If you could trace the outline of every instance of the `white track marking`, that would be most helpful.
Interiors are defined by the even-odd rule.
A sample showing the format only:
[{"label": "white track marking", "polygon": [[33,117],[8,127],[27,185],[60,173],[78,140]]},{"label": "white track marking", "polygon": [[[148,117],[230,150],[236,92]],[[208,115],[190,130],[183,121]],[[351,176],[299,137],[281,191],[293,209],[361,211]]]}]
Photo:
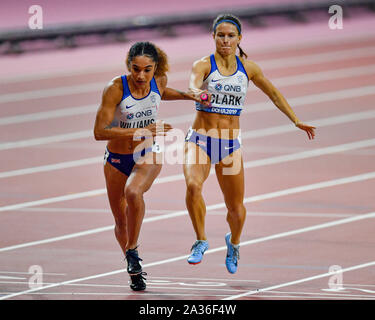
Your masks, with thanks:
[{"label": "white track marking", "polygon": [[[279,217],[299,217],[304,218],[308,217],[313,218],[332,218],[347,217],[355,215],[354,213],[334,213],[302,212],[258,212],[246,211],[247,216]],[[56,213],[54,212],[63,213],[86,213],[90,214],[95,213],[106,213],[110,212],[110,208],[106,209],[73,208],[37,207],[31,207],[29,208],[19,209],[19,211],[31,212],[35,212],[39,213],[41,212]],[[147,215],[152,214],[162,214],[174,212],[173,210],[167,209],[161,209],[157,210],[153,209],[147,209]],[[223,211],[212,211],[207,214],[211,215],[226,215],[228,211],[221,210]]]},{"label": "white track marking", "polygon": [[[0,271],[0,274],[26,274],[30,275],[30,273],[28,272],[23,272],[7,271]],[[63,273],[53,273],[43,272],[44,275],[55,275],[64,276],[67,274]]]},{"label": "white track marking", "polygon": [[73,133],[62,134],[44,137],[30,139],[17,141],[0,143],[0,150],[6,150],[18,148],[23,148],[35,146],[44,144],[60,142],[93,137],[93,130],[83,130],[85,131],[71,132]]},{"label": "white track marking", "polygon": [[[55,212],[62,213],[60,212],[69,213],[90,213],[88,214],[97,213],[106,213],[110,212],[110,208],[97,209],[95,208],[57,208],[47,207],[49,208],[42,207],[34,208],[36,207],[32,207],[28,208],[20,209],[20,211],[33,212]],[[170,212],[174,212],[174,210],[168,209],[147,209],[147,214],[162,214]]]},{"label": "white track marking", "polygon": [[[330,218],[328,219],[343,217],[348,217],[356,215],[357,214],[349,213],[324,213],[310,212],[312,213],[304,212],[252,212],[247,210],[246,215],[246,216],[250,216],[273,217],[283,217],[306,218],[319,218],[317,219],[324,218]],[[207,214],[212,215],[226,215],[228,211],[222,210],[224,211],[213,211]]]},{"label": "white track marking", "polygon": [[[357,121],[361,121],[375,118],[375,110],[368,110],[354,113],[344,114],[336,116],[305,121],[311,124],[320,128],[328,126],[344,124],[353,122]],[[275,126],[271,127],[262,129],[252,130],[241,132],[241,139],[251,139],[281,134],[295,131],[295,127],[288,124],[286,125]]]},{"label": "white track marking", "polygon": [[[365,219],[372,218],[375,216],[375,212],[370,212],[372,213],[363,214],[347,218],[303,228],[289,231],[243,242],[239,243],[242,247],[248,245],[282,238],[294,235],[308,232],[332,227]],[[89,276],[65,281],[37,288],[26,290],[0,297],[0,301],[18,296],[35,292],[51,288],[75,283],[109,276],[126,272],[126,268],[113,271]],[[332,275],[331,273],[320,274],[320,275],[286,283],[279,285],[261,289],[258,291],[249,291],[245,294],[227,297],[224,299],[233,299],[250,294],[255,293],[277,289],[281,287],[313,280]],[[184,260],[190,255],[185,255],[149,263],[144,265],[143,268],[149,268],[154,266],[166,264],[178,261]],[[342,269],[342,272],[345,272],[375,265],[375,261],[348,268]],[[226,250],[226,246],[223,246],[207,250],[205,255]]]},{"label": "white track marking", "polygon": [[[235,289],[229,288],[225,288],[225,285],[220,287],[214,286],[209,287],[209,283],[197,286],[192,285],[190,288],[188,283],[182,285],[178,283],[163,283],[155,283],[151,280],[147,279],[147,289],[154,289],[181,290],[190,291],[192,290],[197,291],[210,291],[223,292],[242,293],[246,290]],[[91,284],[78,284],[74,283],[72,284],[67,284],[64,286],[79,287],[89,287],[110,288],[129,288],[129,285],[113,285]],[[0,281],[0,283],[7,284],[28,284],[28,281]],[[44,282],[39,285],[47,286],[56,284],[57,283]],[[173,287],[170,285],[180,285],[180,287]]]},{"label": "white track marking", "polygon": [[333,146],[320,148],[312,150],[304,151],[296,153],[284,155],[272,157],[246,162],[244,164],[244,168],[252,168],[267,165],[282,163],[290,161],[300,160],[314,157],[318,156],[325,155],[352,150],[359,148],[371,147],[375,145],[375,139],[367,139],[369,140],[364,140]]},{"label": "white track marking", "polygon": [[80,106],[68,108],[64,108],[48,111],[38,112],[27,114],[12,116],[4,117],[0,118],[0,125],[5,125],[25,123],[43,120],[49,120],[59,118],[84,114],[96,112],[99,106],[99,104],[92,105]]},{"label": "white track marking", "polygon": [[[157,298],[154,299],[158,299],[157,297],[164,296],[172,296],[170,295],[176,296],[189,297],[191,296],[196,298],[197,296],[196,294],[192,293],[179,293],[175,292],[171,293],[172,292],[160,293],[149,293],[145,292],[137,293],[133,292],[129,293],[123,292],[115,293],[93,292],[85,292],[87,293],[81,292],[74,292],[73,295],[92,296],[119,296],[123,298],[124,297],[142,297],[142,298],[146,296],[155,297]],[[68,295],[72,296],[72,292],[67,293],[63,293],[54,292],[46,294],[50,295]],[[224,294],[211,294],[208,296],[213,297],[220,297],[227,296]],[[36,292],[30,294],[37,295],[45,295],[46,293],[43,293]],[[4,292],[0,292],[0,296],[2,294],[12,294],[10,293]],[[158,289],[160,288],[154,287],[149,287],[147,288],[154,289]]]},{"label": "white track marking", "polygon": [[[22,175],[51,171],[68,168],[99,163],[103,161],[103,156],[98,157],[94,157],[77,160],[69,161],[47,165],[33,167],[0,172],[0,178],[7,178]],[[375,110],[369,110],[367,111],[353,113],[332,117],[325,118],[308,121],[311,124],[320,128],[325,126],[349,123],[355,121],[367,120],[375,118]],[[289,125],[283,125],[262,129],[245,131],[241,133],[242,140],[263,137],[295,131],[296,127]],[[167,146],[167,152],[173,152],[178,148],[182,148],[183,145],[172,144],[174,145]]]},{"label": "white track marking", "polygon": [[[282,87],[296,84],[311,83],[327,80],[333,80],[348,77],[352,77],[372,74],[375,73],[375,65],[368,65],[359,67],[338,69],[339,70],[322,71],[293,76],[290,76],[272,79],[272,82],[278,87]],[[0,118],[0,125],[16,124],[57,118],[80,115],[83,114],[94,113],[98,108],[99,104],[94,104],[92,105],[80,106],[76,107],[66,108],[20,115],[11,116]],[[259,89],[254,86],[250,86],[248,91],[255,91]],[[186,77],[186,73],[182,74]]]},{"label": "white track marking", "polygon": [[106,83],[100,82],[98,83],[92,83],[76,85],[47,89],[35,90],[13,93],[6,94],[0,95],[0,104],[4,104],[6,103],[23,101],[27,100],[54,97],[70,95],[75,94],[79,94],[92,92],[96,92],[104,89]]},{"label": "white track marking", "polygon": [[101,195],[106,193],[106,189],[104,187],[103,189],[99,189],[83,192],[82,192],[60,196],[33,201],[21,203],[7,206],[0,207],[0,212],[2,211],[6,211],[19,209],[29,207],[40,205],[45,205],[45,204],[61,202],[71,200],[77,199],[94,196]]},{"label": "white track marking", "polygon": [[[164,296],[169,296],[173,295],[174,297],[179,296],[183,297],[187,297],[191,296],[196,298],[198,294],[194,293],[181,293],[177,292],[159,293],[151,293],[143,292],[138,294],[134,293],[118,292],[120,293],[110,292],[107,293],[103,292],[52,292],[44,293],[36,292],[34,293],[30,293],[30,295],[52,295],[56,296],[60,295],[63,296],[69,295],[94,296],[107,296],[134,297],[139,296],[140,298],[146,296],[153,296],[157,297]],[[336,296],[330,296],[324,297],[326,301],[328,299],[349,300],[373,300],[375,296],[363,295],[338,295]],[[317,295],[313,296],[305,297],[297,295],[258,295],[262,298],[286,299],[317,299],[322,300],[322,296]],[[222,297],[227,295],[221,294],[209,294],[210,297]],[[11,294],[11,292],[0,292],[0,294]],[[153,289],[159,289],[156,287],[147,287]]]},{"label": "white track marking", "polygon": [[[317,103],[320,103],[330,101],[337,101],[341,99],[345,99],[366,96],[375,94],[375,86],[367,86],[365,87],[354,88],[330,92],[301,96],[288,99],[289,103],[295,108],[301,106]],[[30,147],[43,144],[67,141],[91,137],[93,138],[93,130],[86,130],[63,134],[46,137],[34,138],[30,139],[0,143],[0,151],[18,148]],[[249,113],[272,110],[276,108],[270,101],[249,105],[241,113]],[[195,114],[191,114],[189,115],[185,115],[167,118],[164,121],[173,125],[179,123],[183,123],[187,121],[191,121]]]},{"label": "white track marking", "polygon": [[314,64],[330,62],[336,62],[341,60],[350,59],[369,57],[373,56],[375,52],[375,46],[370,46],[372,47],[354,48],[356,49],[350,48],[338,51],[313,54],[302,56],[282,58],[278,58],[270,60],[263,60],[255,61],[262,69],[275,68],[282,68],[298,66],[314,65]]},{"label": "white track marking", "polygon": [[94,157],[77,160],[63,162],[40,166],[33,167],[2,172],[0,172],[0,178],[6,178],[36,173],[53,171],[61,169],[71,168],[79,166],[83,166],[103,162],[103,156],[98,157]]},{"label": "white track marking", "polygon": [[[269,199],[275,198],[292,194],[297,194],[303,192],[321,189],[355,182],[364,181],[375,178],[375,171],[367,173],[343,178],[342,178],[325,181],[281,190],[269,193],[248,197],[244,199],[244,204]],[[74,238],[107,231],[114,229],[114,225],[107,226],[61,236],[35,241],[20,244],[6,247],[0,248],[0,252],[8,251],[27,247],[44,244]],[[144,219],[143,223],[147,223],[157,221],[183,216],[188,214],[188,210],[182,210],[171,213],[147,218]],[[206,211],[208,211],[224,208],[226,207],[224,202],[206,206]],[[350,219],[359,219],[355,215],[354,217],[345,218],[350,220],[347,221],[353,221]],[[15,210],[14,207],[7,210]],[[29,204],[27,202],[23,205]]]},{"label": "white track marking", "polygon": [[[322,82],[320,81],[335,80],[344,78],[368,75],[372,75],[375,71],[375,65],[367,65],[365,66],[356,67],[350,68],[345,68],[337,69],[326,71],[321,71],[310,73],[306,73],[299,75],[276,78],[271,79],[272,83],[274,83],[277,87],[281,87],[293,85],[297,85],[309,83]],[[258,90],[255,87],[249,87],[250,91]]]},{"label": "white track marking", "polygon": [[[375,86],[364,86],[366,87],[353,88],[342,90],[322,93],[302,96],[288,99],[289,102],[294,108],[306,105],[331,101],[336,101],[344,99],[367,96],[375,94]],[[0,143],[0,150],[8,150],[18,148],[22,148],[35,146],[43,144],[60,142],[92,137],[93,139],[93,130],[85,130],[66,134],[62,134],[46,137],[34,138],[25,140],[13,141]],[[256,112],[260,112],[274,110],[277,108],[269,101],[247,105],[246,108],[242,112],[243,114]],[[174,116],[176,117],[165,118],[164,121],[173,125],[180,123],[184,123],[193,119],[195,114],[189,114],[191,115]]]},{"label": "white track marking", "polygon": [[[222,300],[232,300],[244,297],[251,295],[254,295],[259,293],[273,290],[302,283],[320,279],[323,278],[334,275],[336,273],[330,272],[326,272],[328,273],[319,274],[314,276],[308,277],[301,279],[284,283],[281,284],[255,290],[252,290],[242,294],[227,297]],[[339,272],[341,273],[358,270],[364,268],[375,266],[375,261],[370,261],[372,262],[369,262],[357,265],[350,267],[344,268]]]},{"label": "white track marking", "polygon": [[[282,58],[269,60],[257,61],[257,64],[261,66],[265,70],[269,68],[282,68],[295,66],[308,65],[333,61],[365,57],[370,57],[375,55],[375,47],[368,47],[364,48],[347,49],[335,52],[328,52],[295,57]],[[0,95],[0,104],[27,100],[61,96],[93,92],[97,92],[103,90],[106,84],[103,82],[99,82],[95,83],[91,83],[69,86],[46,89],[25,91]],[[188,76],[185,70],[181,72],[175,72],[169,76],[170,81],[186,80]],[[323,72],[323,81],[327,77],[332,80],[332,75],[325,75]],[[359,72],[359,75],[365,74],[366,71],[356,71],[353,70],[352,73]],[[338,78],[345,77],[347,76],[339,74]],[[316,77],[312,76],[314,78],[313,82],[318,81]],[[372,71],[367,71],[368,72],[372,73]],[[307,77],[306,81],[309,81]]]},{"label": "white track marking", "polygon": [[0,275],[0,279],[15,280],[22,280],[27,278],[22,277],[6,276],[4,276]]},{"label": "white track marking", "polygon": [[[356,149],[356,148],[369,147],[375,145],[375,138],[367,140],[329,147],[322,148],[318,149],[291,154],[250,161],[244,163],[244,169],[251,168],[272,164],[283,163],[290,161],[299,160],[324,155]],[[106,188],[102,188],[89,191],[72,194],[27,202],[0,207],[0,212],[5,211],[17,210],[25,208],[54,203],[87,197],[101,195],[106,193]],[[166,183],[184,180],[184,175],[182,174],[173,175],[162,177],[155,180],[154,184]],[[210,175],[215,174],[214,168],[211,168]]]}]

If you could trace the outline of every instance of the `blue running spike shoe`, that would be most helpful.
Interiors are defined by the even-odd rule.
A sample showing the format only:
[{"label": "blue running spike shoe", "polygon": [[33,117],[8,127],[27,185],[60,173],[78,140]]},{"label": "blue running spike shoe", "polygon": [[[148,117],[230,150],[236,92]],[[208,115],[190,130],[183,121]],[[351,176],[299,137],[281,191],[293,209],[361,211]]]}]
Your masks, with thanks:
[{"label": "blue running spike shoe", "polygon": [[237,271],[239,256],[239,246],[233,246],[233,245],[230,241],[231,237],[231,233],[227,233],[225,237],[225,239],[227,247],[226,265],[227,271],[233,274]]},{"label": "blue running spike shoe", "polygon": [[209,246],[208,241],[202,240],[196,240],[191,249],[192,252],[187,260],[189,264],[199,264],[202,260],[204,252],[209,248]]}]

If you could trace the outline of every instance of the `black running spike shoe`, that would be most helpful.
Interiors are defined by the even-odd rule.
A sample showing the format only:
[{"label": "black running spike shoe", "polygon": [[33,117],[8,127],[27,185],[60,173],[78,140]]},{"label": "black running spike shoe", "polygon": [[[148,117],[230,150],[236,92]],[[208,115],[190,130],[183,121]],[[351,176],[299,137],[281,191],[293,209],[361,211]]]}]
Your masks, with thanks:
[{"label": "black running spike shoe", "polygon": [[148,275],[146,274],[148,273],[142,272],[142,267],[140,263],[143,260],[138,256],[138,252],[135,247],[135,249],[130,249],[126,251],[127,269],[127,271],[131,279],[131,281],[130,288],[135,291],[141,291],[146,289],[146,285],[144,275]]},{"label": "black running spike shoe", "polygon": [[127,270],[128,273],[131,274],[136,274],[142,272],[142,267],[140,263],[142,260],[138,255],[138,252],[136,248],[134,249],[130,249],[126,250]]},{"label": "black running spike shoe", "polygon": [[146,272],[142,272],[134,275],[130,274],[131,281],[130,288],[135,291],[141,291],[146,289],[146,284],[144,280],[146,280],[147,279],[143,276],[148,274]]}]

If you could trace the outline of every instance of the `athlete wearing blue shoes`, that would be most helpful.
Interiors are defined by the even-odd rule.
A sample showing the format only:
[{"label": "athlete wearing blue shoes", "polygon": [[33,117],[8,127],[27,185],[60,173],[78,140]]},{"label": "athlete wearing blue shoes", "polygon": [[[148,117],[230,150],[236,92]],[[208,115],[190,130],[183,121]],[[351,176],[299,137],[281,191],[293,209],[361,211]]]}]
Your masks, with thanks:
[{"label": "athlete wearing blue shoes", "polygon": [[[168,124],[158,125],[156,120],[159,106],[161,100],[176,100],[183,99],[201,101],[199,97],[192,94],[188,94],[166,87],[167,83],[168,60],[166,54],[150,42],[137,42],[130,49],[126,61],[130,74],[117,77],[112,80],[104,90],[101,104],[97,112],[94,130],[95,140],[108,140],[104,158],[104,171],[109,202],[115,221],[115,236],[125,256],[127,263],[127,270],[131,279],[131,289],[137,291],[146,289],[145,279],[137,249],[140,230],[145,212],[144,193],[149,189],[160,172],[162,164],[157,158],[162,151],[152,138],[159,134],[163,135],[172,127]],[[135,133],[139,133],[136,140]]]},{"label": "athlete wearing blue shoes", "polygon": [[[189,90],[197,94],[208,92],[210,106],[196,103],[196,117],[186,137],[184,172],[187,187],[186,196],[186,203],[196,236],[196,241],[191,248],[191,252],[187,263],[194,264],[200,263],[205,252],[209,247],[205,230],[205,221],[206,209],[202,193],[203,184],[209,175],[211,164],[215,164],[216,175],[222,192],[227,209],[227,221],[229,225],[230,232],[224,236],[227,247],[226,262],[227,271],[234,274],[238,268],[240,238],[246,217],[246,210],[243,204],[244,194],[244,174],[241,150],[241,144],[239,116],[243,108],[248,86],[250,80],[265,93],[280,110],[300,129],[306,131],[309,139],[314,139],[314,127],[300,122],[283,96],[263,74],[261,70],[254,62],[247,60],[247,56],[239,46],[242,37],[241,32],[241,24],[238,18],[229,14],[218,15],[213,24],[213,36],[216,46],[216,50],[214,54],[202,58],[194,63],[190,79]],[[235,55],[238,47],[241,56]]]}]

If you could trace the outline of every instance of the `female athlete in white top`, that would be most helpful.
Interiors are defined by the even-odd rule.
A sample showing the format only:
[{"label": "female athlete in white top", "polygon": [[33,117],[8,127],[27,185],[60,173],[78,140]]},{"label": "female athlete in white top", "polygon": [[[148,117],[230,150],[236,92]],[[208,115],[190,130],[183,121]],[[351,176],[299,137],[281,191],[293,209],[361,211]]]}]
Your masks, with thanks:
[{"label": "female athlete in white top", "polygon": [[145,211],[145,204],[142,195],[149,189],[161,170],[161,158],[157,159],[161,151],[153,138],[157,135],[165,135],[172,127],[168,124],[160,125],[156,122],[158,109],[161,99],[170,100],[184,99],[204,102],[194,95],[185,93],[166,87],[167,83],[168,60],[166,54],[150,42],[137,42],[130,48],[127,58],[127,67],[131,74],[117,77],[112,80],[104,90],[101,104],[98,110],[94,130],[95,140],[108,140],[104,158],[104,171],[109,202],[115,221],[115,236],[127,260],[127,270],[131,279],[131,290],[144,290],[146,286],[144,279],[137,248],[139,235]]},{"label": "female athlete in white top", "polygon": [[[193,245],[188,260],[189,264],[196,264],[201,262],[204,253],[208,248],[208,243],[205,231],[205,219],[206,209],[202,193],[202,187],[209,174],[211,164],[215,164],[216,174],[224,199],[227,209],[227,220],[230,231],[225,237],[227,247],[226,262],[227,270],[231,273],[236,273],[238,265],[240,238],[246,215],[246,210],[243,204],[244,194],[244,175],[241,148],[239,116],[243,107],[249,79],[262,90],[283,113],[300,129],[306,131],[309,139],[314,139],[314,127],[300,122],[286,100],[282,95],[263,74],[258,65],[249,60],[239,45],[242,38],[241,31],[241,24],[238,18],[229,14],[218,15],[213,24],[213,38],[217,48],[214,54],[204,57],[193,64],[189,87],[190,91],[200,94],[204,90],[209,92],[210,107],[196,102],[197,113],[194,121],[186,137],[184,173],[187,187],[186,198],[186,203],[196,236],[197,241]],[[240,56],[236,56],[236,48],[239,48]]]}]

